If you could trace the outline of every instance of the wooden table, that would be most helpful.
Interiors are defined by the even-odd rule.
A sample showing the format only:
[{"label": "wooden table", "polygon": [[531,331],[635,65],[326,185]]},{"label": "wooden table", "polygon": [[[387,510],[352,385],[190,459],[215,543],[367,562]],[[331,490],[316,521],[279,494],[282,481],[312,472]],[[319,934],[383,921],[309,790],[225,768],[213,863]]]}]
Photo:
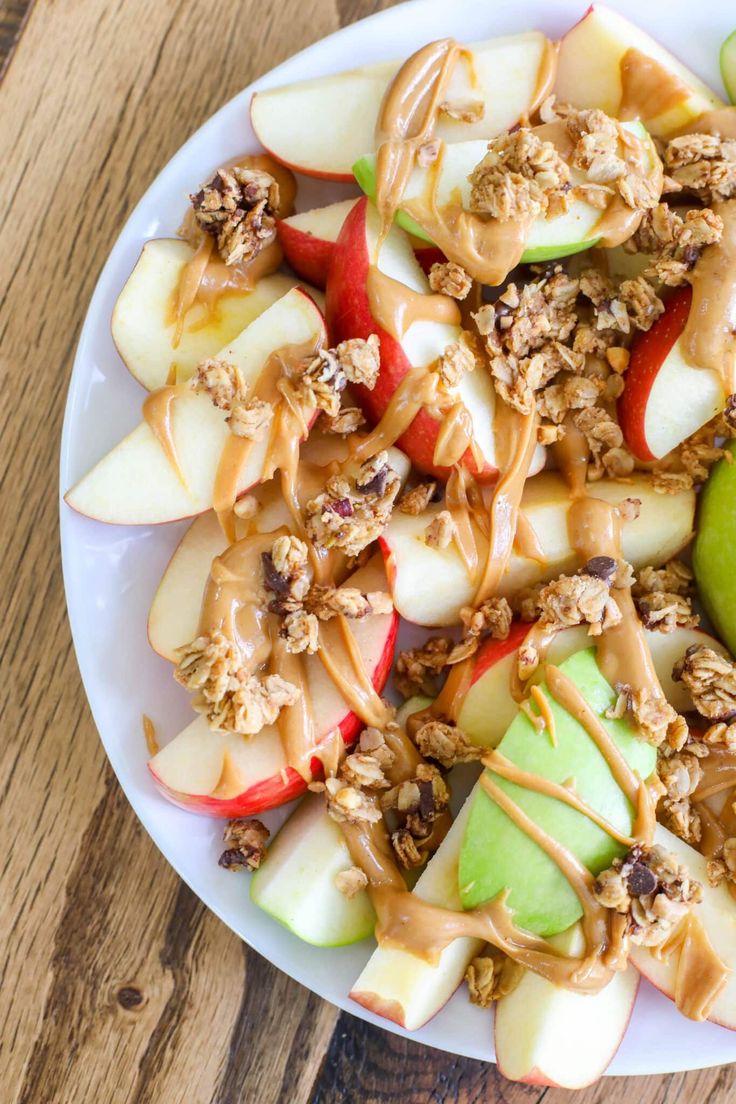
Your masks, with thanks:
[{"label": "wooden table", "polygon": [[[63,0],[0,0],[0,51],[8,63],[0,95],[3,134],[0,334],[3,348],[0,579],[3,686],[2,767],[0,935],[0,1098],[4,1104],[332,1104],[481,1102],[562,1102],[568,1095],[558,1090],[510,1084],[490,1065],[448,1056],[378,1030],[325,1004],[250,951],[191,895],[140,828],[105,760],[80,683],[66,619],[57,542],[56,458],[66,389],[79,329],[101,266],[130,209],[184,139],[237,90],[293,52],[392,0]],[[578,1096],[579,1101],[725,1101],[736,1092],[736,1075],[726,1067],[687,1075],[608,1080]]]}]

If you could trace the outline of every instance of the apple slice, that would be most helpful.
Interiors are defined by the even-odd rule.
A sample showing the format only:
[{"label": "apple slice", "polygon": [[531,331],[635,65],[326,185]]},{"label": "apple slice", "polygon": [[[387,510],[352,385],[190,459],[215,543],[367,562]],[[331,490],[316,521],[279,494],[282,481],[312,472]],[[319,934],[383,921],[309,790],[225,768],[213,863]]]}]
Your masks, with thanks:
[{"label": "apple slice", "polygon": [[[528,623],[514,622],[508,638],[503,641],[487,639],[476,653],[469,686],[458,714],[457,724],[475,745],[486,747],[496,747],[516,715],[518,706],[510,694],[511,679],[519,648],[531,627]],[[682,682],[674,682],[671,669],[691,645],[705,645],[719,652],[726,652],[717,640],[702,630],[678,627],[670,633],[644,630],[656,672],[667,699],[679,713],[694,709],[689,693]],[[570,656],[595,642],[587,633],[587,626],[574,626],[557,634],[548,651],[547,661],[557,666]],[[541,681],[544,675],[544,666],[540,667],[529,683]]]},{"label": "apple slice", "polygon": [[149,391],[168,383],[173,365],[178,383],[190,378],[198,364],[232,341],[239,333],[272,304],[296,285],[297,281],[282,273],[261,278],[252,292],[234,291],[221,297],[214,312],[201,303],[195,304],[188,313],[180,342],[173,347],[175,324],[172,318],[172,306],[183,266],[195,253],[186,242],[175,239],[155,239],[146,243],[134,268],[116,301],[112,316],[112,337],[121,357],[131,374]]},{"label": "apple slice", "polygon": [[[138,525],[162,523],[200,514],[212,506],[215,478],[222,451],[230,435],[224,412],[216,407],[207,394],[185,391],[173,402],[171,418],[173,440],[185,483],[181,480],[150,427],[144,421],[93,467],[65,496],[66,503],[83,515],[114,524]],[[254,386],[269,355],[287,344],[304,345],[327,341],[323,317],[314,302],[301,288],[293,288],[261,314],[231,343],[218,352],[217,357],[238,366],[247,385]],[[259,481],[268,444],[267,436],[253,447],[239,479],[239,494]]]},{"label": "apple slice", "polygon": [[[396,511],[380,539],[395,608],[407,620],[430,627],[458,624],[460,608],[472,604],[475,587],[454,544],[445,549],[430,548],[425,539],[426,528],[442,507],[439,503],[418,516],[410,516]],[[663,563],[677,553],[692,537],[695,502],[694,491],[686,491],[666,496],[655,493],[647,476],[636,474],[625,483],[603,480],[587,485],[587,494],[615,503],[631,496],[642,501],[639,519],[626,524],[623,531],[623,555],[636,568]],[[527,481],[520,509],[535,533],[544,558],[543,562],[524,558],[514,551],[498,592],[507,596],[524,587],[578,569],[578,559],[569,542],[567,526],[569,491],[563,478],[555,472],[544,472]],[[480,562],[486,554],[487,543],[481,534],[477,534]]]},{"label": "apple slice", "polygon": [[[722,106],[722,101],[700,80],[652,38],[621,15],[598,3],[590,7],[582,19],[564,35],[559,45],[558,66],[555,89],[558,98],[578,108],[599,108],[613,116],[619,116],[624,91],[622,69],[640,59],[626,52],[636,51],[656,67],[639,97],[641,118],[649,131],[660,137],[668,137],[680,131],[706,111]],[[667,95],[667,84],[674,85],[672,96]]]},{"label": "apple slice", "polygon": [[[246,816],[284,803],[303,793],[307,782],[287,763],[277,728],[270,725],[251,738],[235,734],[211,731],[204,717],[198,717],[149,761],[149,768],[158,788],[173,803],[190,810],[220,817]],[[316,750],[337,727],[346,745],[354,741],[362,726],[358,716],[350,711],[317,656],[306,655],[305,664],[317,740]],[[379,694],[385,685],[392,664],[399,617],[393,612],[350,622],[363,662]],[[365,591],[385,589],[385,579],[379,557],[375,557],[351,577],[349,583]],[[316,775],[322,769],[316,756],[311,766]]]},{"label": "apple slice", "polygon": [[[251,105],[251,124],[261,144],[274,158],[307,175],[336,180],[352,181],[352,164],[373,146],[376,123],[384,93],[403,62],[390,61],[255,93]],[[445,98],[450,102],[484,101],[484,116],[476,123],[469,124],[442,117],[435,133],[446,142],[493,136],[513,126],[534,102],[548,43],[541,33],[532,31],[473,44],[473,68],[477,83],[471,88],[465,64],[458,63]]]},{"label": "apple slice", "polygon": [[[458,143],[445,148],[438,172],[436,166],[415,167],[404,191],[396,222],[410,233],[431,243],[433,239],[415,209],[411,217],[406,209],[421,201],[431,189],[435,189],[436,204],[439,209],[458,203],[467,209],[470,205],[471,187],[469,177],[487,152],[487,142],[478,140]],[[535,263],[563,257],[586,250],[599,242],[595,231],[601,220],[601,210],[580,199],[574,199],[566,213],[554,218],[539,217],[532,225],[521,260],[525,263]],[[366,154],[354,164],[354,174],[363,191],[373,200],[376,194],[375,154]],[[624,128],[647,140],[652,166],[657,156],[656,151],[644,128],[637,122],[623,123]],[[588,180],[584,173],[572,168],[572,185],[582,185]],[[535,130],[543,139],[549,130],[542,125]]]},{"label": "apple slice", "polygon": [[[153,650],[175,664],[178,649],[197,636],[202,597],[213,560],[225,550],[228,544],[214,511],[208,511],[194,520],[177,546],[156,590],[148,617],[148,638]],[[303,450],[300,471],[300,498],[303,502],[317,494],[331,472],[324,469],[335,459],[344,460],[349,446],[343,439],[333,437],[325,440],[310,440]],[[258,496],[261,508],[253,524],[254,531],[265,533],[292,526],[292,517],[278,489],[268,484]],[[409,473],[410,465],[407,457],[396,448],[388,450],[389,462],[404,483]],[[316,453],[324,463],[319,466],[307,459]],[[341,582],[340,572],[335,573],[336,582]]]},{"label": "apple slice", "polygon": [[316,946],[333,947],[355,943],[371,935],[375,925],[375,914],[367,891],[362,889],[350,899],[338,890],[335,880],[338,874],[351,868],[353,863],[339,825],[328,815],[323,797],[308,793],[284,824],[268,848],[265,859],[251,880],[251,900],[305,942]]},{"label": "apple slice", "polygon": [[[710,1021],[736,1031],[736,906],[726,884],[722,883],[714,888],[708,881],[705,857],[659,823],[656,828],[655,843],[675,855],[679,863],[685,865],[690,875],[703,885],[703,900],[693,907],[694,916],[700,921],[711,944],[719,957],[731,971],[726,984],[716,999],[708,1017]],[[632,946],[630,960],[643,976],[673,1001],[676,994],[678,951],[665,960],[646,947]]]},{"label": "apple slice", "polygon": [[[616,973],[604,989],[593,995],[574,992],[558,986],[530,971],[526,971],[517,987],[495,1003],[494,1038],[497,1064],[501,1073],[510,1080],[570,1089],[585,1088],[602,1076],[618,1049],[629,1023],[637,994],[639,975],[630,965],[626,970]],[[550,941],[562,955],[579,955],[584,952],[584,937],[577,923],[565,932],[552,937]]]},{"label": "apple slice", "polygon": [[[351,989],[350,996],[356,1003],[410,1031],[418,1029],[440,1010],[461,983],[467,966],[484,944],[480,939],[460,938],[450,943],[441,953],[437,962],[432,964],[404,950],[382,946],[376,949]],[[468,798],[453,823],[447,835],[419,878],[413,891],[415,895],[431,904],[460,911],[461,907],[457,884],[459,854],[472,799]]]},{"label": "apple slice", "polygon": [[322,208],[314,209],[277,221],[277,230],[280,243],[286,260],[298,275],[316,287],[324,289],[336,242],[345,219],[355,203],[355,199],[347,199]]},{"label": "apple slice", "polygon": [[[693,550],[693,565],[699,597],[716,630],[732,652],[736,655],[736,575],[734,571],[733,554],[736,538],[736,466],[724,458],[714,466],[700,496],[698,529]],[[732,454],[736,453],[736,441],[732,440],[728,446]]]},{"label": "apple slice", "polygon": [[[379,422],[397,388],[412,367],[426,367],[460,336],[460,327],[437,321],[412,321],[400,341],[380,327],[372,314],[368,290],[369,265],[376,263],[380,271],[416,292],[430,294],[429,283],[415,257],[407,235],[394,225],[378,251],[380,221],[374,206],[363,198],[357,202],[346,219],[339,236],[327,284],[326,307],[328,327],[335,342],[351,338],[366,338],[377,332],[380,341],[381,369],[374,389],[356,388],[359,401],[370,418]],[[489,375],[480,368],[463,375],[456,394],[470,414],[476,444],[484,458],[481,474],[483,478],[496,478],[493,418],[495,394]],[[448,471],[434,464],[434,454],[440,423],[424,410],[420,412],[397,443],[421,471],[447,476]],[[471,470],[478,471],[469,449],[465,461]]]},{"label": "apple slice", "polygon": [[624,390],[618,401],[618,417],[627,445],[640,461],[660,460],[724,408],[725,394],[721,375],[715,371],[694,366],[685,359],[681,338],[690,311],[692,291],[688,287],[677,290],[669,299],[665,311],[649,330],[636,336],[632,346],[630,363],[626,373]]}]

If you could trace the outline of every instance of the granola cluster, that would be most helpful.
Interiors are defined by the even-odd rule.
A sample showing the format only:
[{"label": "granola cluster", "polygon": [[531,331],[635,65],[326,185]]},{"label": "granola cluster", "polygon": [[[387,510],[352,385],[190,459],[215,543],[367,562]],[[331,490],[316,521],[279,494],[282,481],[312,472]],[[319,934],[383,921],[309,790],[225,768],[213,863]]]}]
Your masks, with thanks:
[{"label": "granola cluster", "polygon": [[348,383],[358,384],[370,389],[374,388],[380,368],[380,353],[378,336],[372,333],[367,340],[353,339],[345,341],[330,349],[320,349],[314,357],[307,358],[294,369],[293,379],[300,401],[306,412],[320,410],[330,419],[340,425],[339,418],[348,418],[336,432],[345,432],[345,424],[356,423],[357,416],[355,408],[340,412],[341,395]]},{"label": "granola cluster", "polygon": [[724,882],[736,885],[736,838],[728,837],[708,861],[706,866],[708,879],[711,886],[715,887]]},{"label": "granola cluster", "polygon": [[486,1008],[496,1001],[512,992],[518,985],[523,975],[523,968],[502,952],[488,946],[483,954],[473,958],[465,973],[465,980],[468,986],[468,993],[471,1003]]},{"label": "granola cluster", "polygon": [[732,436],[733,429],[729,422],[729,409],[733,409],[734,404],[728,405],[724,414],[713,419],[653,466],[652,485],[659,494],[677,494],[701,485],[707,480],[710,470],[717,461],[724,459],[730,463],[733,459],[731,452],[717,443],[720,438]]},{"label": "granola cluster", "polygon": [[400,478],[390,465],[387,452],[379,452],[376,456],[362,464],[354,478],[343,474],[329,477],[322,493],[306,504],[305,523],[308,535],[318,548],[341,548],[348,556],[356,556],[373,541],[377,539],[389,520],[400,485]]},{"label": "granola cluster", "polygon": [[472,279],[462,266],[453,261],[433,263],[429,273],[429,283],[432,290],[437,293],[443,294],[457,300],[464,300],[470,292],[472,285]]},{"label": "granola cluster", "polygon": [[469,176],[471,185],[470,210],[505,221],[523,216],[532,219],[543,213],[550,215],[562,214],[568,206],[567,195],[570,189],[570,169],[553,144],[542,140],[529,128],[522,128],[510,134],[501,135],[491,140],[486,155]]},{"label": "granola cluster", "polygon": [[684,657],[674,666],[673,677],[678,681],[682,681],[690,693],[695,707],[700,715],[713,722],[728,723],[736,719],[736,664],[728,657],[718,653],[706,645],[693,645],[687,649]]},{"label": "granola cluster", "polygon": [[391,840],[394,851],[400,864],[407,868],[420,865],[424,860],[422,845],[430,838],[435,820],[447,810],[449,802],[449,793],[441,772],[431,764],[421,763],[416,769],[416,775],[392,787],[380,796],[380,802],[383,812],[394,811],[402,821],[402,826],[392,833]]},{"label": "granola cluster", "polygon": [[702,899],[702,886],[690,877],[686,868],[678,863],[675,857],[659,847],[648,848],[638,844],[621,859],[615,859],[611,867],[599,874],[594,885],[594,895],[600,905],[626,917],[626,932],[632,943],[648,947],[660,946],[673,932],[687,914],[691,907]]},{"label": "granola cluster", "polygon": [[238,818],[229,821],[225,828],[223,837],[226,847],[220,856],[218,862],[221,867],[233,871],[244,868],[250,871],[258,869],[264,856],[270,833],[260,820],[254,819]]},{"label": "granola cluster", "polygon": [[702,779],[703,773],[700,761],[708,752],[708,747],[692,741],[678,752],[673,752],[665,743],[659,750],[656,772],[665,792],[660,796],[657,808],[657,817],[667,828],[684,841],[697,846],[702,836],[701,816],[693,806],[691,799]]},{"label": "granola cluster", "polygon": [[665,744],[668,748],[677,751],[683,748],[689,737],[688,725],[685,720],[673,707],[662,693],[654,693],[645,688],[635,689],[625,684],[617,683],[615,688],[618,696],[615,705],[605,713],[609,719],[618,719],[629,714],[634,725],[638,728],[642,738],[657,748]]},{"label": "granola cluster", "polygon": [[420,726],[414,734],[413,739],[419,751],[425,758],[437,763],[446,770],[460,763],[470,762],[480,759],[484,753],[485,749],[472,745],[467,736],[457,725],[443,722],[439,720],[429,720]]},{"label": "granola cluster", "polygon": [[423,513],[435,496],[437,489],[437,484],[433,481],[426,481],[418,484],[411,489],[404,492],[397,501],[397,509],[401,512],[413,516],[417,516]]},{"label": "granola cluster", "polygon": [[215,406],[228,413],[227,422],[231,432],[237,436],[257,441],[263,439],[270,427],[274,412],[272,404],[256,397],[247,399],[247,389],[237,366],[215,358],[209,358],[199,364],[192,379],[192,386],[195,391],[207,394]]},{"label": "granola cluster", "polygon": [[669,177],[681,188],[695,195],[709,205],[736,196],[736,140],[723,139],[718,136],[703,134],[691,134],[672,139],[665,148],[664,161]]},{"label": "granola cluster", "polygon": [[680,560],[672,559],[659,569],[648,566],[641,570],[632,589],[632,595],[642,622],[647,629],[668,633],[679,627],[691,628],[699,625],[699,617],[692,609],[692,599],[694,592],[693,574],[690,568]]},{"label": "granola cluster", "polygon": [[629,252],[639,252],[649,255],[650,261],[642,274],[647,277],[657,279],[666,286],[675,287],[686,284],[690,273],[705,247],[720,241],[723,231],[723,220],[718,213],[708,208],[688,210],[682,214],[665,202],[661,202],[646,213],[633,237],[625,243],[624,248]]},{"label": "granola cluster", "polygon": [[375,824],[382,819],[383,813],[378,800],[379,792],[388,789],[390,785],[385,772],[390,771],[395,759],[394,753],[386,742],[385,733],[376,728],[370,727],[364,729],[355,748],[343,761],[339,768],[337,776],[327,778],[324,783],[312,783],[310,789],[325,793],[328,811],[331,817],[339,822]]},{"label": "granola cluster", "polygon": [[[637,211],[644,211],[657,204],[661,193],[661,181],[656,173],[642,170],[635,162],[639,159],[628,155],[636,152],[641,140],[628,132],[614,119],[597,109],[578,111],[567,109],[565,122],[569,135],[576,142],[571,164],[585,172],[587,180],[582,188],[588,201],[598,193],[600,206],[607,206],[613,194],[618,194],[628,207]],[[609,190],[607,195],[602,189]]]},{"label": "granola cluster", "polygon": [[447,637],[432,637],[421,647],[406,650],[399,653],[394,671],[394,684],[399,693],[406,698],[421,693],[434,697],[437,691],[437,680],[444,671],[454,647],[454,642]]},{"label": "granola cluster", "polygon": [[190,197],[197,225],[214,238],[219,255],[227,266],[253,258],[275,236],[275,217],[279,204],[279,188],[273,176],[261,170],[236,167],[229,169],[220,169],[208,184]]}]

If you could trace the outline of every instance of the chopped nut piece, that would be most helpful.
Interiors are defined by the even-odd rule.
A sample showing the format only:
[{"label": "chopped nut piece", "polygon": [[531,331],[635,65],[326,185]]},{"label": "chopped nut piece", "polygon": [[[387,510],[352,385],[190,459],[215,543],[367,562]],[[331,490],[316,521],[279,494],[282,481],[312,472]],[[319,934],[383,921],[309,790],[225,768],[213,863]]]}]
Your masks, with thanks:
[{"label": "chopped nut piece", "polygon": [[472,279],[462,266],[451,260],[443,263],[437,262],[432,265],[429,274],[429,281],[431,289],[435,292],[443,294],[458,300],[464,300],[472,288]]},{"label": "chopped nut piece", "polygon": [[442,550],[449,547],[456,533],[456,526],[451,513],[447,510],[441,510],[425,528],[425,537],[426,543],[429,547]]},{"label": "chopped nut piece", "polygon": [[231,432],[236,436],[256,441],[262,440],[269,429],[273,418],[274,411],[272,406],[269,402],[253,398],[246,402],[234,403],[227,420]]},{"label": "chopped nut piece", "polygon": [[594,896],[601,905],[627,917],[627,934],[633,943],[649,947],[660,946],[686,915],[692,905],[702,900],[702,886],[690,877],[685,867],[677,863],[676,857],[658,847],[650,848],[637,844],[623,859],[616,859],[610,868],[601,872],[594,885]]},{"label": "chopped nut piece", "polygon": [[733,719],[736,714],[736,665],[727,657],[721,655],[705,645],[692,645],[673,669],[673,678],[684,683],[691,695],[695,707],[700,714],[712,721],[727,722]]},{"label": "chopped nut piece", "polygon": [[339,871],[335,877],[335,884],[339,892],[349,899],[354,898],[359,892],[367,887],[368,883],[368,879],[364,872],[356,865],[345,870]]},{"label": "chopped nut piece", "polygon": [[436,161],[442,147],[441,140],[434,138],[423,142],[417,151],[417,164],[422,168],[427,168]]},{"label": "chopped nut piece", "polygon": [[409,869],[421,866],[424,861],[424,857],[418,849],[414,838],[408,829],[402,828],[393,832],[391,836],[391,842],[398,861],[404,868]]},{"label": "chopped nut piece", "polygon": [[435,637],[427,640],[423,647],[400,652],[395,666],[394,684],[401,695],[408,698],[420,691],[432,696],[437,691],[433,680],[444,670],[453,647],[453,641],[443,637]]},{"label": "chopped nut piece", "polygon": [[551,142],[543,141],[529,129],[521,128],[514,133],[500,136],[491,140],[486,154],[470,175],[471,190],[470,209],[478,213],[487,214],[504,221],[521,216],[531,219],[548,210],[551,201],[566,210],[566,197],[570,184],[570,169]]},{"label": "chopped nut piece", "polygon": [[233,509],[235,515],[242,520],[251,520],[256,517],[261,508],[260,504],[253,494],[247,494],[236,500]]},{"label": "chopped nut piece", "polygon": [[462,762],[470,762],[481,758],[486,749],[471,745],[465,733],[455,725],[434,720],[430,720],[421,725],[414,735],[414,741],[423,756],[439,763],[443,768],[448,769]]},{"label": "chopped nut piece", "polygon": [[412,489],[404,492],[397,502],[397,509],[401,512],[413,516],[417,516],[423,512],[432,500],[435,494],[437,486],[436,482],[426,482],[419,484]]},{"label": "chopped nut piece", "polygon": [[252,871],[258,869],[264,856],[270,832],[261,821],[254,819],[237,818],[229,821],[225,828],[223,836],[226,848],[220,856],[218,862],[221,867],[233,871],[244,867]]},{"label": "chopped nut piece", "polygon": [[221,168],[209,183],[194,195],[190,196],[196,221],[203,230],[213,236],[219,253],[226,265],[232,265],[255,256],[275,236],[275,215],[279,205],[279,188],[273,176],[261,170],[236,167],[229,169]]}]

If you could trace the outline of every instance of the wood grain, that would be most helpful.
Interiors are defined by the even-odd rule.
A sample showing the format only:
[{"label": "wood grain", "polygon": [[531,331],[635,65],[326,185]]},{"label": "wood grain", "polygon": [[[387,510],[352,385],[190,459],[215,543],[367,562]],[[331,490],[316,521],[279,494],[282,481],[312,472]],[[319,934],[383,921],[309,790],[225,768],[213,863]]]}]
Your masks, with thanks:
[{"label": "wood grain", "polygon": [[[3,208],[0,226],[0,330],[2,377],[0,408],[2,527],[0,531],[0,660],[7,693],[0,697],[1,861],[0,934],[0,1098],[4,1104],[363,1104],[505,1101],[562,1102],[567,1093],[505,1082],[493,1066],[447,1056],[341,1015],[249,951],[181,884],[136,821],[107,765],[80,686],[65,613],[57,543],[56,456],[66,388],[78,333],[97,275],[126,215],[167,159],[213,110],[259,73],[338,26],[390,5],[390,0],[228,0],[216,6],[204,0],[0,0],[0,62],[11,58],[0,93],[5,154],[0,163]],[[622,1104],[633,1094],[641,1104],[694,1100],[727,1101],[736,1090],[733,1074],[723,1069],[663,1078],[609,1080],[577,1096],[580,1102]]]}]

